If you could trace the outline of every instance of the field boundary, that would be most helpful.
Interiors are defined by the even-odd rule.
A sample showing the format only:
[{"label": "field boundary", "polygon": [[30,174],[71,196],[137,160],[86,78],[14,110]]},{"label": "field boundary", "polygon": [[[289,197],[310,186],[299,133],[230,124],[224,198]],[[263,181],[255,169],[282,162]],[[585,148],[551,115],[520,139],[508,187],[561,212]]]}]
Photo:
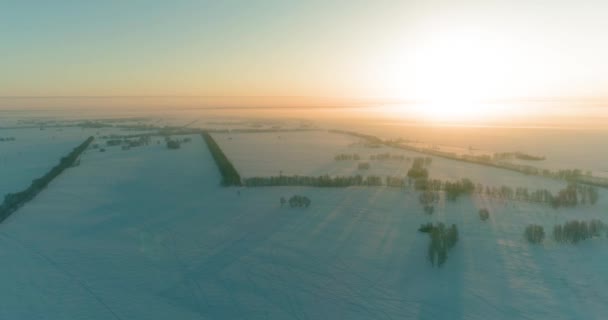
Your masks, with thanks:
[{"label": "field boundary", "polygon": [[219,170],[222,177],[222,181],[221,182],[222,186],[242,186],[242,183],[240,175],[228,158],[214,139],[207,131],[201,131],[201,135],[207,146]]},{"label": "field boundary", "polygon": [[66,169],[73,166],[77,163],[78,158],[94,139],[95,138],[91,136],[75,148],[66,156],[61,158],[59,163],[48,172],[40,178],[34,179],[29,187],[22,191],[8,194],[4,197],[4,201],[0,205],[0,223],[2,222],[22,206],[34,198],[47,187],[49,183],[53,181],[57,177]]}]

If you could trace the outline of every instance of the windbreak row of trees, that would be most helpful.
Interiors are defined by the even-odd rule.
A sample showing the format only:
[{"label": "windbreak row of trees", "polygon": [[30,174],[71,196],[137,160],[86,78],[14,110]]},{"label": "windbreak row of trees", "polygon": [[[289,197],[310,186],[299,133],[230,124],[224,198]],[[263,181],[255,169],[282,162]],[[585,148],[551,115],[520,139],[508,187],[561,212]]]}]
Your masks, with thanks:
[{"label": "windbreak row of trees", "polygon": [[370,176],[364,177],[360,175],[352,176],[336,176],[332,177],[328,175],[316,176],[300,176],[298,175],[288,176],[280,175],[282,176],[258,177],[244,178],[244,185],[250,187],[281,186],[301,186],[324,187],[338,187],[361,186],[383,186],[382,178],[378,176]]},{"label": "windbreak row of trees", "polygon": [[[337,130],[329,130],[329,132],[345,134],[365,139],[369,142],[379,146],[384,145],[395,148],[405,150],[412,151],[453,160],[472,163],[504,169],[517,172],[528,175],[535,175],[564,180],[571,182],[576,182],[608,188],[608,179],[593,176],[591,172],[578,169],[566,169],[551,171],[553,170],[543,169],[528,165],[501,161],[489,155],[476,155],[460,154],[422,147],[416,147],[412,145],[405,144],[403,139],[393,140],[383,140],[375,136],[357,133],[357,132]],[[525,160],[543,160],[544,158],[521,153],[515,153],[514,155],[519,158]]]},{"label": "windbreak row of trees", "polygon": [[484,186],[480,184],[475,185],[475,192],[491,197],[510,200],[514,200],[543,203],[549,204],[555,208],[562,207],[572,207],[578,205],[583,205],[588,204],[595,205],[599,198],[599,194],[596,187],[584,184],[570,183],[566,187],[555,194],[546,189],[539,189],[530,191],[527,187],[512,188],[507,186],[495,187]]},{"label": "windbreak row of trees", "polygon": [[530,191],[525,187],[512,188],[507,186],[495,187],[484,186],[480,184],[474,184],[471,180],[466,178],[452,181],[444,181],[437,179],[427,179],[423,178],[415,179],[390,176],[383,177],[372,175],[364,177],[360,175],[350,176],[332,176],[326,175],[318,176],[282,175],[278,176],[244,178],[244,185],[250,187],[275,186],[298,186],[331,187],[373,186],[405,187],[413,184],[415,190],[436,192],[445,191],[448,200],[455,200],[464,195],[469,195],[473,193],[484,194],[489,197],[511,200],[545,203],[555,207],[570,207],[583,204],[595,204],[599,198],[598,190],[593,186],[571,183],[564,189],[555,194],[545,189],[541,189]]},{"label": "windbreak row of trees", "polygon": [[561,225],[554,226],[553,235],[554,240],[561,243],[571,243],[575,244],[581,241],[594,237],[599,237],[606,229],[606,225],[602,221],[595,219],[588,222],[576,220],[569,221]]},{"label": "windbreak row of trees", "polygon": [[31,185],[26,189],[22,191],[5,195],[3,203],[0,206],[0,223],[9,216],[25,203],[31,200],[39,193],[46,188],[49,183],[58,176],[66,169],[75,165],[77,162],[80,155],[89,145],[93,141],[94,137],[89,137],[66,156],[61,158],[60,162],[47,173],[43,176],[32,181]]},{"label": "windbreak row of trees", "polygon": [[341,153],[343,154],[339,154],[334,157],[334,160],[339,161],[356,160],[360,160],[361,158],[358,154],[354,153],[353,154],[349,154]]},{"label": "windbreak row of trees", "polygon": [[224,186],[242,186],[241,178],[239,174],[233,165],[226,156],[217,143],[209,133],[204,130],[201,135],[206,143],[211,154],[222,176],[222,180],[221,184]]},{"label": "windbreak row of trees", "polygon": [[[600,237],[604,232],[608,237],[607,229],[608,231],[608,226],[600,220],[594,219],[589,221],[575,220],[568,221],[563,224],[559,224],[554,226],[552,235],[554,240],[559,243],[567,243],[576,244],[581,241],[595,237]],[[524,233],[525,238],[531,243],[541,243],[545,237],[545,233],[543,227],[539,225],[528,225],[525,230]]]}]

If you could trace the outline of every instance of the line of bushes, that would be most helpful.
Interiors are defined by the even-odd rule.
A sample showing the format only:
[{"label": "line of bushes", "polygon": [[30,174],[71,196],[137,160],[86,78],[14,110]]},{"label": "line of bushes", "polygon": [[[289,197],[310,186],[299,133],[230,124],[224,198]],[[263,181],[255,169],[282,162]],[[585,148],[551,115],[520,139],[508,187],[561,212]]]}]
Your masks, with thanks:
[{"label": "line of bushes", "polygon": [[224,186],[242,186],[241,178],[239,174],[233,165],[226,156],[216,142],[208,132],[204,131],[201,134],[208,147],[217,166],[222,176],[222,180],[221,184]]},{"label": "line of bushes", "polygon": [[60,162],[47,173],[43,176],[32,181],[31,185],[26,189],[22,191],[5,195],[3,203],[0,206],[0,223],[4,220],[19,208],[27,202],[31,200],[39,193],[47,187],[50,182],[58,176],[66,169],[75,165],[80,154],[87,148],[94,138],[92,136],[88,138],[66,156],[61,158]]}]

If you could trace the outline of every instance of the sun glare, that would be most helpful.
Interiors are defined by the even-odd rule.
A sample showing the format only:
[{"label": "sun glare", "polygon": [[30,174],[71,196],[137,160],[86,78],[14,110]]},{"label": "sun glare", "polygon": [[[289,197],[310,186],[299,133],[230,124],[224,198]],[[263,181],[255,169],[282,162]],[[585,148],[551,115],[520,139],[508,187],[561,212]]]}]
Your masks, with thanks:
[{"label": "sun glare", "polygon": [[410,52],[404,49],[400,55],[409,61],[403,65],[410,73],[405,72],[399,77],[391,77],[387,86],[395,91],[393,95],[404,100],[416,100],[416,104],[405,107],[403,111],[413,113],[430,121],[477,121],[499,116],[510,111],[503,106],[487,103],[488,100],[498,99],[507,95],[513,81],[508,68],[509,48],[505,48],[498,39],[477,31],[465,30],[436,33]]}]

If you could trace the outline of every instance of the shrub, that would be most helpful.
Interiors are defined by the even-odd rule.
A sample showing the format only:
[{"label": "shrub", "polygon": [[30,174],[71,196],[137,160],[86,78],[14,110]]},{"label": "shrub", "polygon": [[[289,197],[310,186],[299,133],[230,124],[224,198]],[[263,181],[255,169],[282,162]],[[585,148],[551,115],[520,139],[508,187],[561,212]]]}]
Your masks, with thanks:
[{"label": "shrub", "polygon": [[167,140],[166,144],[168,149],[173,149],[171,150],[178,149],[179,149],[181,145],[179,141],[177,140]]},{"label": "shrub", "polygon": [[307,208],[311,205],[311,200],[307,197],[305,196],[295,195],[290,198],[288,202],[289,202],[290,207],[294,208],[295,207],[303,207]]},{"label": "shrub", "polygon": [[531,243],[538,244],[536,243],[541,243],[544,239],[545,235],[543,227],[539,225],[532,224],[527,226],[524,232],[524,235],[527,240]]},{"label": "shrub", "polygon": [[482,209],[480,209],[478,213],[480,218],[482,221],[486,221],[489,217],[489,213],[488,209],[484,208]]}]

